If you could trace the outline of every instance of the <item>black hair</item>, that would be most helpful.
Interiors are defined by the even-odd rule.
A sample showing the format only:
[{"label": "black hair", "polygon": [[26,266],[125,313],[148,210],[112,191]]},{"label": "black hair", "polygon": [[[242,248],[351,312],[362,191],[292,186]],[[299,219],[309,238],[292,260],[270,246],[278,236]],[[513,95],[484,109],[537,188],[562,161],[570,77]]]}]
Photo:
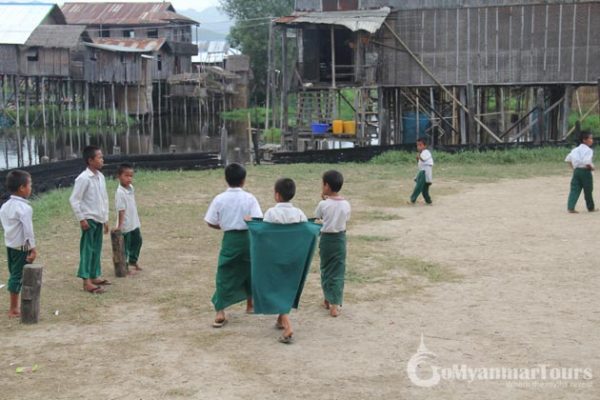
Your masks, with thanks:
[{"label": "black hair", "polygon": [[6,187],[9,192],[13,194],[17,192],[21,186],[27,185],[28,181],[32,176],[27,172],[22,170],[12,170],[7,174],[6,179]]},{"label": "black hair", "polygon": [[417,144],[419,142],[426,146],[428,145],[427,139],[423,137],[416,139]]},{"label": "black hair", "polygon": [[586,130],[587,131],[581,131],[579,135],[580,144],[581,143],[583,143],[583,141],[589,138],[592,134],[591,132]]},{"label": "black hair", "polygon": [[95,158],[98,151],[100,151],[100,148],[96,146],[89,145],[84,148],[82,154],[84,161],[88,166],[89,164],[89,160]]},{"label": "black hair", "polygon": [[343,186],[344,180],[343,175],[339,171],[333,170],[329,170],[324,173],[322,177],[323,183],[328,185],[333,192],[339,192]]},{"label": "black hair", "polygon": [[242,186],[245,180],[246,176],[246,169],[241,164],[237,163],[230,163],[225,169],[225,179],[230,187],[238,187]]},{"label": "black hair", "polygon": [[295,182],[289,178],[281,178],[276,181],[274,188],[275,192],[280,194],[281,197],[284,202],[288,202],[295,196],[296,188]]},{"label": "black hair", "polygon": [[118,168],[117,172],[117,176],[120,176],[124,171],[129,170],[129,169],[134,170],[134,168],[132,164],[126,163],[121,163]]}]

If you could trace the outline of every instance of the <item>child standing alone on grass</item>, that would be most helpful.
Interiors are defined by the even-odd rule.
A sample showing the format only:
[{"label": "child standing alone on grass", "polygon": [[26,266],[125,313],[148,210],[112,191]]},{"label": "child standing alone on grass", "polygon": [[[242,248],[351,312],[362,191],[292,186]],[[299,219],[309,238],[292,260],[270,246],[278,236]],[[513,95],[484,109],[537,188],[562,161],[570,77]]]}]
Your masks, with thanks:
[{"label": "child standing alone on grass", "polygon": [[432,183],[432,168],[434,163],[431,152],[427,148],[427,141],[423,138],[418,138],[416,144],[418,153],[417,157],[418,165],[418,172],[414,182],[416,182],[414,190],[410,198],[410,203],[415,204],[419,195],[422,194],[427,204],[432,204],[432,200],[429,194],[429,189]]},{"label": "child standing alone on grass", "polygon": [[570,152],[564,161],[569,163],[573,169],[573,174],[570,186],[571,186],[568,201],[568,213],[577,213],[575,207],[582,190],[583,189],[587,208],[589,212],[596,211],[593,196],[593,176],[592,171],[594,170],[593,159],[593,151],[591,147],[593,143],[593,135],[589,132],[581,132],[581,144]]},{"label": "child standing alone on grass", "polygon": [[117,225],[117,229],[123,233],[124,238],[125,252],[128,265],[134,267],[135,271],[140,271],[143,269],[139,266],[138,261],[142,244],[142,237],[140,229],[141,226],[137,210],[134,191],[133,183],[134,170],[131,164],[124,163],[119,166],[117,174],[119,184],[115,196],[115,205],[118,216]]},{"label": "child standing alone on grass", "polygon": [[31,195],[32,183],[30,174],[21,170],[14,170],[8,173],[6,180],[6,188],[11,194],[10,199],[0,207],[0,218],[4,231],[5,242],[7,249],[7,256],[9,275],[7,287],[10,295],[10,306],[8,314],[9,318],[20,317],[19,296],[22,284],[22,276],[24,265],[35,261],[36,255],[32,218],[33,211],[27,199]]},{"label": "child standing alone on grass", "polygon": [[[276,224],[290,224],[306,222],[307,218],[301,210],[293,206],[290,202],[295,195],[296,189],[294,181],[288,178],[283,178],[276,181],[274,188],[274,198],[277,203],[276,206],[271,208],[266,211],[263,221]],[[282,336],[278,339],[280,343],[289,344],[292,340],[293,330],[289,316],[289,314],[279,314],[276,324],[276,328],[284,330]],[[293,295],[297,295],[294,291]]]},{"label": "child standing alone on grass", "polygon": [[346,224],[350,218],[351,208],[349,202],[338,194],[344,183],[343,175],[334,169],[324,173],[322,179],[322,200],[318,205],[315,212],[316,219],[322,219],[321,237],[319,247],[320,251],[321,281],[324,298],[323,306],[328,309],[332,317],[336,317],[340,314],[338,306],[342,306],[345,274],[346,246]]},{"label": "child standing alone on grass", "polygon": [[77,276],[83,280],[83,289],[87,292],[94,294],[104,293],[104,285],[110,285],[109,281],[101,278],[101,262],[103,235],[108,233],[109,210],[109,204],[104,175],[100,172],[104,165],[104,160],[102,152],[97,146],[86,146],[83,151],[83,158],[88,167],[76,178],[70,201],[71,206],[81,228],[80,251],[80,262]]},{"label": "child standing alone on grass", "polygon": [[216,312],[213,328],[220,328],[226,324],[225,308],[245,300],[247,301],[246,312],[253,313],[251,281],[251,267],[248,229],[244,218],[248,216],[252,218],[261,218],[263,215],[257,200],[253,195],[243,190],[246,177],[246,170],[241,164],[231,163],[225,169],[225,179],[229,187],[226,191],[216,196],[209,206],[204,219],[211,228],[224,230],[216,276],[216,289],[212,299]]}]

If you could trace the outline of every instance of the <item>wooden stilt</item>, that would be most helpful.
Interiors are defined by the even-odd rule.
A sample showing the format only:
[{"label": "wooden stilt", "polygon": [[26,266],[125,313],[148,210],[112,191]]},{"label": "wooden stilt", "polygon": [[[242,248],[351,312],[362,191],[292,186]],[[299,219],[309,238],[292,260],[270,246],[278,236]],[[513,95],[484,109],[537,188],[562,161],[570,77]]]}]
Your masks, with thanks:
[{"label": "wooden stilt", "polygon": [[16,110],[16,119],[15,124],[17,128],[20,127],[20,112],[19,85],[20,77],[18,76],[13,76],[13,82],[14,94]]},{"label": "wooden stilt", "polygon": [[41,77],[41,95],[41,101],[42,113],[43,129],[46,130],[47,128],[46,106],[45,103],[46,102],[45,95],[45,77]]},{"label": "wooden stilt", "polygon": [[88,127],[89,125],[89,98],[90,100],[89,91],[89,82],[85,81],[85,102],[84,106],[85,110],[85,117],[84,115],[85,121],[85,126]]},{"label": "wooden stilt", "polygon": [[545,117],[545,103],[544,88],[537,88],[536,101],[538,112],[538,121],[537,119],[538,133],[535,139],[535,143],[539,144],[545,141],[546,136]]},{"label": "wooden stilt", "polygon": [[68,113],[68,120],[69,128],[72,128],[72,113],[73,95],[73,91],[72,82],[70,78],[66,83],[66,87],[67,93],[66,99],[68,103],[67,107]]},{"label": "wooden stilt", "polygon": [[29,77],[25,77],[24,79],[24,83],[25,91],[24,89],[25,95],[25,127],[29,128],[30,124],[29,114],[30,110],[30,100],[29,81]]},{"label": "wooden stilt", "polygon": [[565,98],[562,105],[561,120],[561,128],[560,132],[559,137],[563,137],[567,135],[569,127],[569,116],[571,112],[571,106],[573,95],[574,90],[575,92],[574,86],[568,85],[565,89]]},{"label": "wooden stilt", "polygon": [[113,81],[111,84],[111,97],[112,117],[112,125],[114,128],[117,124],[116,104],[115,97],[115,85]]},{"label": "wooden stilt", "polygon": [[127,129],[129,129],[129,116],[128,105],[129,101],[128,94],[128,84],[126,81],[124,84],[124,106],[125,120]]},{"label": "wooden stilt", "polygon": [[113,256],[113,260],[115,272],[115,276],[121,278],[127,276],[129,272],[125,253],[124,240],[123,233],[119,230],[112,230],[111,233],[111,240]]},{"label": "wooden stilt", "polygon": [[21,322],[25,324],[34,324],[39,321],[40,307],[40,303],[42,280],[43,266],[38,264],[30,264],[24,266],[23,275],[21,297]]}]

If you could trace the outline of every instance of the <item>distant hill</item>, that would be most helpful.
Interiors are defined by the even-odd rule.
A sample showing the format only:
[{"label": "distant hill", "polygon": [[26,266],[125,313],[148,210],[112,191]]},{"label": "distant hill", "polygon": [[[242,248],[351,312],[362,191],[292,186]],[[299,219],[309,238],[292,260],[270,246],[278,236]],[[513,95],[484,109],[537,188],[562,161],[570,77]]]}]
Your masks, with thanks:
[{"label": "distant hill", "polygon": [[[178,10],[179,13],[200,22],[200,27],[198,31],[199,40],[225,40],[230,30],[234,23],[228,16],[216,7],[210,7],[200,11],[193,9],[188,9]],[[195,37],[195,29],[193,29],[194,35]]]}]

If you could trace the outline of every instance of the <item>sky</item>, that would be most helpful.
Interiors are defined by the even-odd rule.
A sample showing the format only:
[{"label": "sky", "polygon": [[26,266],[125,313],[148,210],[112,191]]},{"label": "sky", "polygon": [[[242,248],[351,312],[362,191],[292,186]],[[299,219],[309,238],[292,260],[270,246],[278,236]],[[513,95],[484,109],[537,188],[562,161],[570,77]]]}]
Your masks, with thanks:
[{"label": "sky", "polygon": [[[170,0],[176,10],[182,10],[190,8],[195,9],[201,11],[206,8],[213,6],[219,6],[219,0]],[[153,1],[157,1],[155,0],[123,0],[129,2],[136,2]],[[31,2],[31,0],[10,0],[13,2]],[[39,2],[49,3],[54,2],[51,0],[42,0]],[[61,1],[56,1],[59,5],[69,0],[60,0]],[[71,1],[90,1],[88,0],[70,0]],[[101,0],[95,0],[98,1],[103,1]],[[120,1],[118,0],[112,0],[115,1]]]}]

